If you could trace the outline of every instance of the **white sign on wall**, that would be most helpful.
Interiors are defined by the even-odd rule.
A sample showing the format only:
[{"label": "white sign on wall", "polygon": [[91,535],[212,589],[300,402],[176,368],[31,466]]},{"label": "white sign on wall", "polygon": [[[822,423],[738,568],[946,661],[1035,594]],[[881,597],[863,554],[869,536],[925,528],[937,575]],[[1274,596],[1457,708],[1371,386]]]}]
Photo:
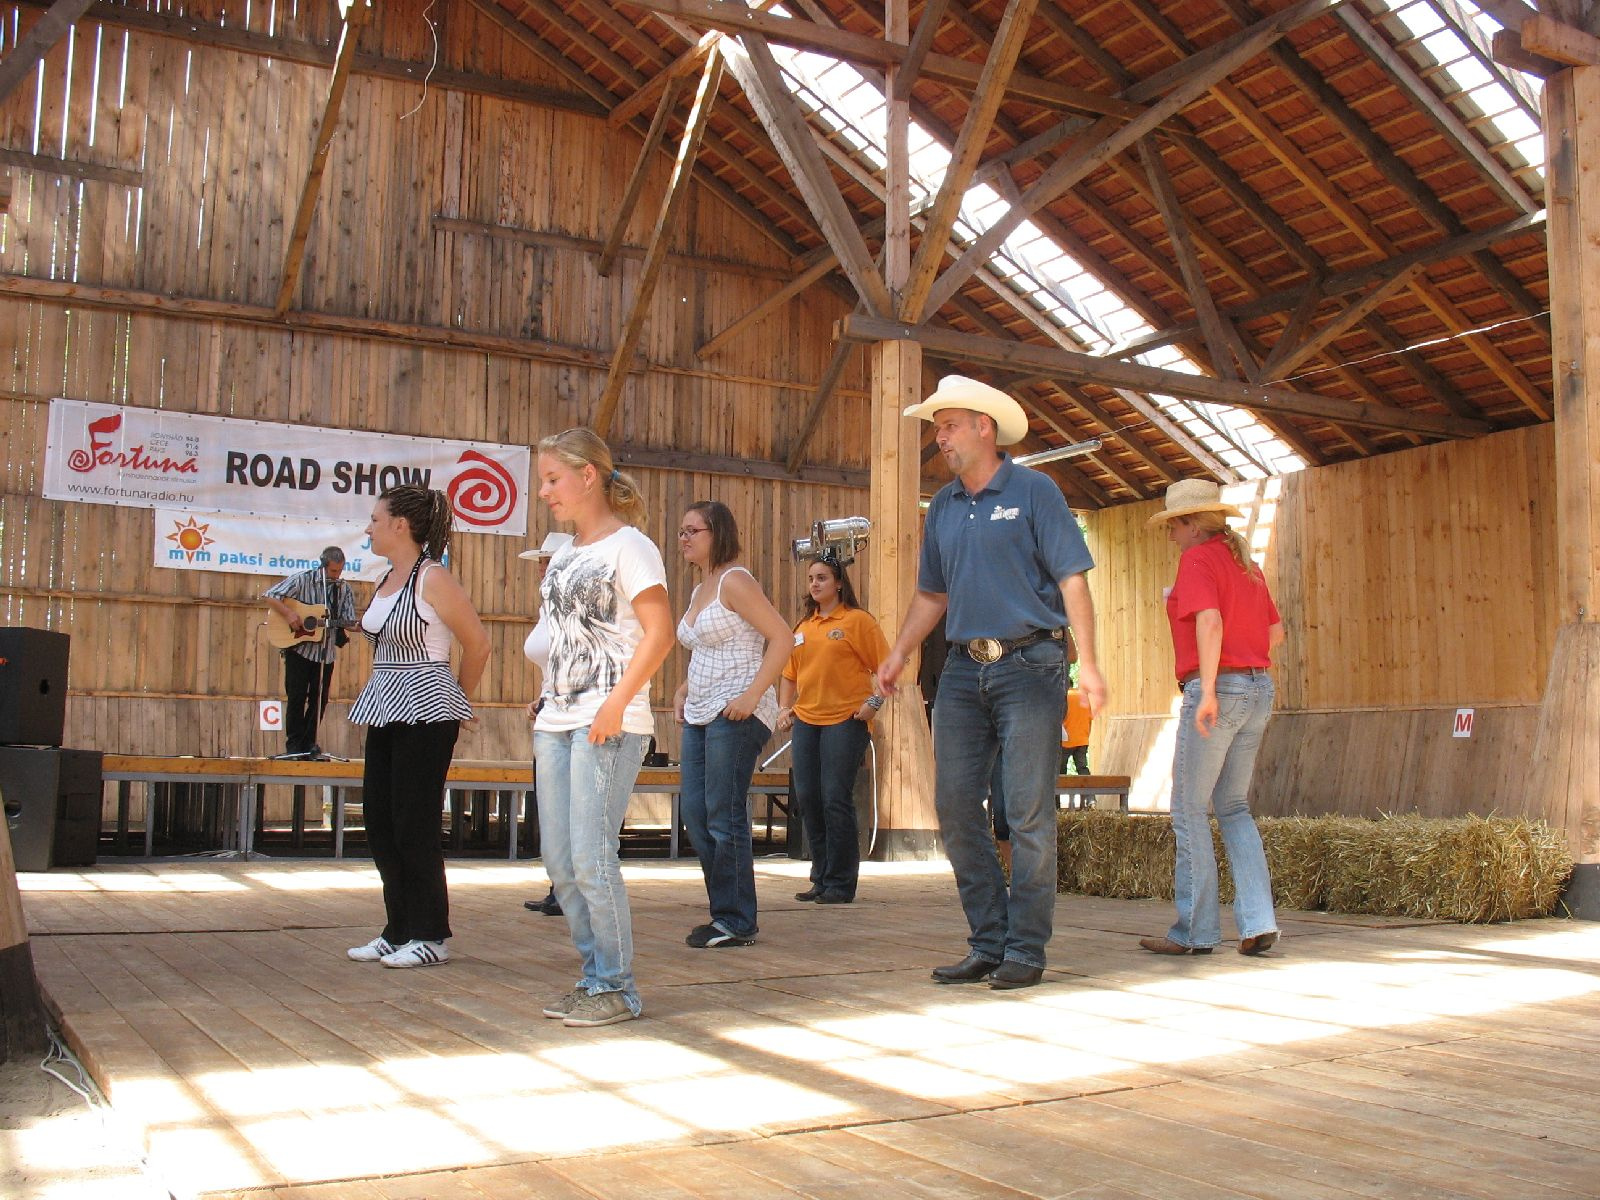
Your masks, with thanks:
[{"label": "white sign on wall", "polygon": [[442,490],[449,494],[460,530],[520,536],[526,533],[531,456],[528,447],[456,441],[216,417],[57,398],[50,405],[43,493],[49,499],[161,509],[312,520],[365,529],[375,498],[387,487],[409,483]]},{"label": "white sign on wall", "polygon": [[265,700],[259,702],[259,729],[263,732],[281,732],[283,728],[282,708],[283,702],[279,700]]},{"label": "white sign on wall", "polygon": [[388,568],[387,561],[373,554],[363,528],[270,517],[242,517],[225,514],[159,508],[155,510],[153,564],[158,567],[185,570],[202,570],[281,577],[317,567],[322,550],[337,545],[345,554],[344,579],[376,582]]},{"label": "white sign on wall", "polygon": [[1454,719],[1453,732],[1452,736],[1456,738],[1471,738],[1473,729],[1475,714],[1475,710],[1470,708],[1461,708],[1456,710]]}]

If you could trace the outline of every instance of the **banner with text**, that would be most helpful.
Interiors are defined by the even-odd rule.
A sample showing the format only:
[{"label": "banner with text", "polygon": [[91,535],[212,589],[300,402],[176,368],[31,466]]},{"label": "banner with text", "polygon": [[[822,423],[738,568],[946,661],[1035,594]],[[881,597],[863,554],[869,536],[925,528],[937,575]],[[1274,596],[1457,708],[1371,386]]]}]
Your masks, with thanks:
[{"label": "banner with text", "polygon": [[465,442],[207,416],[57,398],[51,401],[44,478],[45,498],[136,507],[308,519],[365,529],[375,496],[392,485],[414,484],[446,491],[452,502],[460,531],[524,536],[531,457],[528,447]]},{"label": "banner with text", "polygon": [[250,517],[159,508],[155,510],[154,566],[166,568],[252,574],[279,578],[316,567],[323,549],[337,545],[346,555],[344,579],[376,582],[388,567],[387,560],[373,554],[363,527],[271,517]]}]

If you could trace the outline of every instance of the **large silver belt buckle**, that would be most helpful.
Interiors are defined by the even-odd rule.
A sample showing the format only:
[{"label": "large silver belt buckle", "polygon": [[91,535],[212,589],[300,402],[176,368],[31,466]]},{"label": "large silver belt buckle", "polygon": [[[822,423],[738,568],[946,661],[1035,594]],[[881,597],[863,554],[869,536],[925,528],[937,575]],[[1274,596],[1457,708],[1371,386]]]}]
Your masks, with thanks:
[{"label": "large silver belt buckle", "polygon": [[990,664],[996,662],[1003,655],[1003,647],[1001,641],[995,638],[986,637],[970,640],[967,647],[970,657],[981,664]]}]

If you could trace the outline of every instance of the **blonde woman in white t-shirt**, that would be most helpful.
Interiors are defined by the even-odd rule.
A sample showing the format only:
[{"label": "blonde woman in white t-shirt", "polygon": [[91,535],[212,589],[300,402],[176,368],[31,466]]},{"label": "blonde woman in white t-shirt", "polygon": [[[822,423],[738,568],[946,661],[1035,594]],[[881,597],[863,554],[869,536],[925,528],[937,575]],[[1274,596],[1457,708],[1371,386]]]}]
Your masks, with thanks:
[{"label": "blonde woman in white t-shirt", "polygon": [[607,1025],[639,1016],[643,1008],[633,977],[631,915],[620,869],[618,833],[653,727],[648,684],[672,647],[672,624],[661,552],[639,529],[645,518],[645,507],[633,478],[615,469],[608,446],[590,430],[577,427],[541,440],[538,445],[539,494],[555,521],[572,523],[575,540],[553,557],[542,585],[542,618],[551,632],[550,661],[534,729],[542,857],[583,964],[576,987],[543,1009],[545,1016],[579,1027]]}]

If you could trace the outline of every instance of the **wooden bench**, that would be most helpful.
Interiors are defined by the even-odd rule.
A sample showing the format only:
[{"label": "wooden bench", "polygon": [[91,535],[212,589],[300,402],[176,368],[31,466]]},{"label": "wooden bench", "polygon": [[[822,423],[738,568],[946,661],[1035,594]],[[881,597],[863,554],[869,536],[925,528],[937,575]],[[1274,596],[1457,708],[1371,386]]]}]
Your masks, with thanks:
[{"label": "wooden bench", "polygon": [[1081,808],[1093,806],[1093,798],[1104,795],[1117,796],[1119,811],[1127,812],[1129,808],[1129,794],[1131,787],[1131,777],[1115,775],[1059,775],[1056,784],[1057,808]]},{"label": "wooden bench", "polygon": [[[128,831],[132,783],[143,782],[154,788],[159,785],[210,786],[220,811],[226,789],[236,801],[236,821],[229,819],[226,846],[247,856],[254,850],[261,787],[272,784],[324,788],[331,792],[334,857],[343,858],[346,791],[361,788],[363,763],[359,760],[345,762],[238,758],[227,759],[104,754],[102,779],[118,784],[118,829],[124,840]],[[447,777],[446,803],[451,805],[453,829],[460,829],[465,810],[462,797],[473,792],[494,795],[508,830],[508,859],[518,858],[517,827],[524,821],[536,821],[535,793],[532,763],[454,762]],[[644,767],[632,789],[635,794],[665,793],[671,796],[671,827],[668,834],[668,856],[677,858],[680,847],[681,813],[681,777],[677,768]],[[768,797],[769,805],[790,792],[787,771],[756,772],[749,789],[750,795]],[[144,856],[153,854],[154,804],[149,804],[145,823]],[[303,823],[303,794],[298,794],[294,822]],[[474,813],[487,821],[485,808]]]}]

